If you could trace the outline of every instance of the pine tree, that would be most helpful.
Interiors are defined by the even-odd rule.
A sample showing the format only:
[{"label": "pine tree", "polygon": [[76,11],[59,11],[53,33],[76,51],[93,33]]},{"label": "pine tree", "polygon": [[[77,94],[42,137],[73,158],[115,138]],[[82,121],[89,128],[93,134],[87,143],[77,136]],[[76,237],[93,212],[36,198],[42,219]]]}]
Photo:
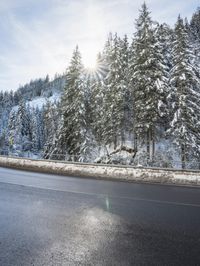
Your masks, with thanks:
[{"label": "pine tree", "polygon": [[200,42],[200,6],[194,14],[193,14],[190,24],[190,28],[194,38],[194,40],[199,40]]},{"label": "pine tree", "polygon": [[31,144],[32,137],[31,133],[30,113],[27,107],[26,106],[25,101],[22,99],[19,104],[18,113],[17,111],[16,126],[17,140],[17,144],[20,145],[22,150],[30,150],[31,148]]},{"label": "pine tree", "polygon": [[8,130],[9,146],[10,150],[14,151],[12,150],[14,150],[14,146],[16,141],[16,125],[15,127],[16,119],[16,113],[14,110],[10,112],[8,123]]},{"label": "pine tree", "polygon": [[[31,126],[32,144],[32,151],[36,153],[40,152],[44,145],[44,131],[43,126],[44,128],[44,122],[42,118],[41,112],[44,110],[40,111],[38,107],[35,109],[36,108],[31,109]],[[50,126],[52,126],[50,122],[49,125]],[[53,129],[55,128],[53,127],[52,127]]]},{"label": "pine tree", "polygon": [[66,80],[66,84],[64,93],[61,102],[61,106],[62,116],[61,125],[58,132],[57,136],[57,140],[55,140],[55,146],[54,153],[59,153],[64,155],[60,158],[64,159],[66,155],[69,155],[72,160],[81,160],[81,155],[86,153],[88,137],[87,136],[86,110],[85,105],[84,84],[83,67],[81,60],[81,55],[78,48],[77,46],[73,54],[72,59],[69,67],[67,71]]},{"label": "pine tree", "polygon": [[188,31],[190,38],[190,44],[193,46],[195,55],[195,60],[198,65],[200,65],[200,8],[198,8],[196,12],[193,15],[190,24],[188,22]]},{"label": "pine tree", "polygon": [[[173,42],[174,34],[173,30],[166,24],[162,24],[158,24],[155,30],[156,38],[158,45],[160,49],[160,53],[164,57],[160,59],[164,62],[164,69],[165,83],[166,83],[164,92],[163,103],[160,107],[159,111],[162,115],[161,114],[160,125],[164,126],[165,132],[169,128],[170,114],[169,110],[170,106],[170,99],[166,97],[168,97],[170,89],[169,83],[170,73],[172,66],[172,47],[171,43]],[[159,134],[162,136],[163,138],[163,134]]]},{"label": "pine tree", "polygon": [[[40,109],[37,106],[36,111],[36,113],[38,126],[39,142],[39,148],[37,149],[42,150],[43,150],[45,142],[44,137],[44,114],[43,116],[44,112],[44,108]],[[57,118],[57,123],[59,123],[59,118]]]},{"label": "pine tree", "polygon": [[168,72],[171,70],[172,66],[172,47],[171,43],[173,42],[173,38],[174,34],[173,30],[165,23],[161,24],[157,24],[155,31],[156,35],[156,38],[159,43],[161,51],[162,54],[165,62],[166,67]]},{"label": "pine tree", "polygon": [[126,138],[125,137],[126,134],[131,135],[133,132],[133,98],[132,91],[129,86],[129,76],[130,56],[130,49],[127,36],[126,34],[122,40],[120,40],[120,55],[121,67],[120,65],[121,73],[121,82],[120,82],[122,90],[122,94],[123,100],[122,98],[123,103],[122,110],[121,110],[123,114],[122,113],[121,128],[122,126],[121,138],[122,142],[124,142]]},{"label": "pine tree", "polygon": [[92,119],[91,124],[91,128],[96,140],[99,145],[105,144],[104,141],[103,133],[104,131],[104,123],[103,123],[105,115],[106,115],[105,112],[103,104],[104,95],[105,89],[105,85],[103,80],[95,80],[93,84],[91,86],[91,97],[90,106]]},{"label": "pine tree", "polygon": [[116,98],[120,97],[121,98],[119,94],[121,93],[120,89],[120,77],[121,79],[120,70],[120,56],[119,39],[116,33],[113,40],[113,44],[112,48],[110,52],[109,61],[109,71],[105,81],[106,83],[106,89],[104,97],[104,110],[106,114],[106,116],[104,116],[104,131],[103,136],[106,144],[114,144],[115,148],[117,144],[117,139],[119,130],[120,130],[119,125],[120,121],[116,118],[118,113],[116,109],[118,103]]},{"label": "pine tree", "polygon": [[[59,120],[58,111],[58,106],[57,106],[53,104],[49,101],[47,101],[47,103],[43,110],[44,118],[44,147],[43,156],[44,158],[48,158],[49,156],[49,152],[51,149],[53,141],[54,143],[55,132],[57,131],[58,127]],[[41,130],[40,128],[39,130]]]},{"label": "pine tree", "polygon": [[131,60],[134,62],[130,68],[132,75],[132,86],[134,97],[134,132],[139,140],[146,140],[147,153],[150,159],[153,158],[155,151],[156,131],[162,115],[165,101],[165,97],[167,88],[166,67],[164,59],[162,55],[160,43],[156,38],[155,30],[148,10],[146,4],[143,4],[140,12],[140,16],[136,22],[136,32],[133,45],[134,49],[134,58]]},{"label": "pine tree", "polygon": [[103,121],[104,128],[103,137],[106,144],[114,144],[115,149],[118,143],[124,143],[125,139],[125,127],[127,120],[126,121],[127,104],[126,100],[128,87],[127,77],[128,65],[128,42],[126,37],[122,40],[115,34],[113,41],[112,48],[110,49],[109,64],[109,71],[106,77],[105,82],[105,91],[103,103],[103,107],[105,113]]},{"label": "pine tree", "polygon": [[111,62],[109,61],[111,61],[111,57],[113,46],[113,34],[111,33],[109,33],[108,38],[105,44],[102,55],[102,60],[104,65],[107,70],[108,73],[109,70],[109,66]]},{"label": "pine tree", "polygon": [[37,152],[39,149],[39,137],[38,126],[38,122],[36,112],[34,108],[31,113],[32,114],[31,117],[31,125],[32,141],[32,150],[33,152]]},{"label": "pine tree", "polygon": [[185,28],[183,20],[179,16],[175,28],[175,39],[173,43],[173,67],[171,71],[171,75],[172,97],[174,100],[172,107],[173,118],[170,125],[171,127],[169,132],[172,136],[174,142],[180,150],[182,164],[182,168],[185,168],[185,163],[191,151],[199,156],[200,148],[199,144],[200,134],[200,107],[199,103],[200,93],[200,81],[198,75],[198,71],[195,67],[194,60],[194,54],[192,48],[189,43],[187,31]]}]

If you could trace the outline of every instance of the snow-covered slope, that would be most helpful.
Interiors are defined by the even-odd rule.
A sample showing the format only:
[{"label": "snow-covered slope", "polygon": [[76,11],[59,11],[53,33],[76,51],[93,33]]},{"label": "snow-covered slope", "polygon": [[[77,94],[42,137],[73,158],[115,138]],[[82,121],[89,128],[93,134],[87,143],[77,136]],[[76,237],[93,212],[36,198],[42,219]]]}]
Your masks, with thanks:
[{"label": "snow-covered slope", "polygon": [[41,109],[47,102],[48,101],[50,101],[52,103],[58,102],[60,100],[61,96],[61,94],[57,93],[53,94],[51,97],[47,98],[49,97],[39,97],[35,98],[32,100],[27,102],[31,108],[37,108]]}]

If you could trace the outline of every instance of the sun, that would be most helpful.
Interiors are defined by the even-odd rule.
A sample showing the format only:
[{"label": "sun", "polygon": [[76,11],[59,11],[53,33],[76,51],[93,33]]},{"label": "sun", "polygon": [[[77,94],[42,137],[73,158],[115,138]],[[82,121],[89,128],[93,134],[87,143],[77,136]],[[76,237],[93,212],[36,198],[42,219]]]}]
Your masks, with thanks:
[{"label": "sun", "polygon": [[88,70],[95,71],[97,68],[97,55],[94,51],[90,51],[88,50],[83,56],[83,63],[84,67]]},{"label": "sun", "polygon": [[94,45],[88,44],[86,49],[82,50],[84,51],[82,55],[82,61],[84,68],[84,75],[89,79],[95,80],[93,79],[99,80],[106,75],[107,70],[107,66],[102,58],[97,45],[96,46]]}]

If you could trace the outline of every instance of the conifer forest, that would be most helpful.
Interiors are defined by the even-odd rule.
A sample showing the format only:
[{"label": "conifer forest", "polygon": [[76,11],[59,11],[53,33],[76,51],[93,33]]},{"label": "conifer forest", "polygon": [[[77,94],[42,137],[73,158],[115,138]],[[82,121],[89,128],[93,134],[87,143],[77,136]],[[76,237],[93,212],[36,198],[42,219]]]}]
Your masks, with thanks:
[{"label": "conifer forest", "polygon": [[129,36],[120,36],[116,33],[109,33],[103,49],[99,52],[95,69],[88,69],[84,67],[81,54],[81,47],[76,46],[65,73],[57,74],[51,80],[49,76],[30,81],[30,83],[19,87],[17,90],[0,92],[0,151],[1,155],[96,163],[154,167],[200,169],[200,7],[195,11],[190,21],[179,16],[175,25],[171,27],[166,23],[161,24],[153,20],[153,14],[144,3],[139,11],[138,17],[133,26],[133,34]]}]

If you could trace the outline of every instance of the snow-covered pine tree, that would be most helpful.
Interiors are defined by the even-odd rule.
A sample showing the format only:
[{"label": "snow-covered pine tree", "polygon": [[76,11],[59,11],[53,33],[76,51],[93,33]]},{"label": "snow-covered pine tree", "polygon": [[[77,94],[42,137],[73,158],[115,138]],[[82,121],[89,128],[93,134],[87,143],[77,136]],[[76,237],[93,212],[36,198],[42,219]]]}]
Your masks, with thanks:
[{"label": "snow-covered pine tree", "polygon": [[[38,151],[41,151],[44,147],[44,118],[43,113],[44,109],[43,108],[39,109],[40,108],[36,107],[35,112],[36,117],[37,121],[37,125],[38,139]],[[59,122],[58,120],[57,123]]]},{"label": "snow-covered pine tree", "polygon": [[[44,146],[43,157],[45,158],[49,158],[49,152],[51,151],[52,145],[54,141],[55,134],[57,131],[60,118],[58,114],[59,108],[57,105],[53,104],[49,101],[47,101],[46,105],[45,105],[43,110],[44,122],[44,129],[43,127],[44,133]],[[54,159],[53,157],[52,159]]]},{"label": "snow-covered pine tree", "polygon": [[195,56],[196,58],[195,60],[199,66],[200,68],[200,6],[194,14],[193,15],[190,24],[188,26],[188,30],[190,38],[190,42],[193,47],[195,52]]},{"label": "snow-covered pine tree", "polygon": [[190,28],[195,40],[199,40],[200,42],[200,6],[194,14],[193,14],[190,24]]},{"label": "snow-covered pine tree", "polygon": [[105,114],[106,115],[104,111],[103,101],[104,97],[105,87],[104,81],[98,79],[94,81],[94,82],[91,86],[91,99],[90,103],[92,120],[91,127],[93,134],[94,135],[96,140],[99,145],[105,144],[104,141],[103,136],[104,128],[103,123]]},{"label": "snow-covered pine tree", "polygon": [[166,98],[168,97],[170,88],[169,83],[170,72],[172,67],[172,45],[174,33],[172,29],[166,24],[165,23],[163,24],[157,24],[155,31],[156,36],[156,40],[160,49],[160,53],[162,54],[164,62],[164,67],[165,87],[163,101],[164,104],[161,105],[159,111],[162,114],[160,118],[160,122],[161,128],[160,127],[161,132],[160,136],[162,139],[163,135],[162,133],[163,129],[162,126],[164,126],[164,135],[169,126],[170,116],[169,107],[170,105],[169,100],[171,100]]},{"label": "snow-covered pine tree", "polygon": [[[42,111],[37,107],[36,109],[34,108],[31,109],[31,122],[32,140],[32,151],[36,153],[40,152],[43,148],[44,144],[44,122],[42,116],[43,109]],[[51,126],[51,124],[48,125]]]},{"label": "snow-covered pine tree", "polygon": [[17,110],[16,126],[17,140],[16,138],[17,143],[22,151],[32,150],[31,149],[31,139],[32,141],[31,130],[30,113],[26,106],[24,99],[22,99],[19,104],[18,111]]},{"label": "snow-covered pine tree", "polygon": [[91,127],[94,135],[99,145],[105,145],[106,141],[104,138],[105,129],[104,131],[105,120],[106,115],[107,116],[104,99],[107,91],[106,88],[106,79],[109,71],[109,67],[111,60],[111,52],[113,45],[113,37],[112,33],[110,33],[104,47],[103,52],[98,54],[97,61],[97,74],[95,78],[90,85],[91,85],[91,101],[90,103],[92,115],[92,122]]},{"label": "snow-covered pine tree", "polygon": [[174,33],[172,29],[165,23],[161,24],[157,24],[155,31],[157,40],[159,42],[162,55],[163,55],[166,67],[168,72],[171,70],[172,66],[172,45]]},{"label": "snow-covered pine tree", "polygon": [[163,110],[164,106],[167,87],[166,68],[165,62],[162,54],[162,50],[159,42],[156,37],[155,29],[145,2],[142,6],[139,17],[136,22],[136,32],[133,45],[134,49],[133,53],[134,57],[130,70],[132,73],[132,86],[134,97],[134,131],[139,141],[146,140],[147,153],[150,159],[153,158],[155,151],[155,145],[157,128],[163,114]]},{"label": "snow-covered pine tree", "polygon": [[120,39],[120,60],[121,66],[120,64],[121,75],[120,79],[121,79],[120,83],[122,91],[121,90],[122,102],[121,111],[122,112],[121,131],[121,139],[122,143],[126,140],[126,136],[134,134],[133,133],[133,99],[132,90],[130,90],[129,83],[129,69],[130,51],[127,34],[125,35],[123,39]]},{"label": "snow-covered pine tree", "polygon": [[126,74],[128,66],[128,45],[127,38],[122,40],[115,34],[113,41],[112,49],[110,50],[109,65],[109,71],[106,77],[105,82],[105,92],[103,105],[105,114],[103,123],[104,127],[103,137],[106,144],[114,144],[115,149],[118,143],[123,143],[125,139],[125,121],[126,101],[125,103],[126,97],[126,93],[128,88],[127,81],[127,76]]},{"label": "snow-covered pine tree", "polygon": [[103,105],[104,111],[106,115],[103,118],[103,126],[104,130],[103,134],[103,138],[106,144],[114,144],[115,148],[117,144],[117,138],[118,134],[117,129],[117,127],[119,131],[119,128],[117,124],[120,121],[117,121],[116,105],[117,103],[115,98],[115,94],[117,94],[117,86],[119,85],[120,79],[120,64],[121,66],[120,59],[119,37],[118,37],[116,33],[113,39],[113,44],[109,55],[108,68],[109,70],[105,80],[106,88],[105,86],[106,91],[105,92]]},{"label": "snow-covered pine tree", "polygon": [[70,64],[69,68],[67,70],[66,80],[66,84],[63,96],[61,100],[61,108],[62,116],[61,125],[57,133],[57,136],[55,140],[55,147],[53,153],[57,153],[62,154],[59,158],[64,159],[68,154],[71,160],[82,160],[82,155],[86,153],[87,149],[87,143],[88,139],[87,134],[86,111],[85,106],[84,83],[83,67],[81,57],[81,55],[77,46],[73,54]]},{"label": "snow-covered pine tree", "polygon": [[112,33],[109,33],[107,40],[104,47],[101,60],[102,60],[104,67],[106,71],[106,74],[109,70],[109,68],[111,57],[111,52],[113,48],[113,40],[114,38]]},{"label": "snow-covered pine tree", "polygon": [[46,144],[44,145],[47,145],[48,139],[52,142],[52,139],[55,133],[55,128],[53,114],[53,106],[49,100],[48,99],[46,105],[45,105],[43,110],[44,120],[44,140]]},{"label": "snow-covered pine tree", "polygon": [[15,127],[16,119],[16,113],[13,109],[13,111],[11,111],[9,116],[8,123],[8,134],[9,146],[9,150],[12,152],[14,152],[15,141],[16,135],[16,125]]},{"label": "snow-covered pine tree", "polygon": [[38,127],[38,123],[35,109],[33,108],[31,112],[31,123],[32,139],[32,150],[33,152],[37,152],[39,149],[39,140]]},{"label": "snow-covered pine tree", "polygon": [[189,43],[188,35],[184,25],[183,19],[179,16],[177,22],[175,26],[175,39],[173,43],[173,67],[171,71],[171,76],[170,81],[172,88],[171,94],[172,94],[171,98],[175,100],[172,105],[171,111],[173,115],[173,119],[170,124],[169,132],[171,135],[181,154],[182,168],[185,168],[188,157],[191,153],[195,153],[198,157],[200,153],[199,138],[200,140],[200,106],[199,102],[200,96],[200,81],[198,75],[198,70],[195,66],[194,61],[194,53],[192,48]]},{"label": "snow-covered pine tree", "polygon": [[135,108],[134,103],[134,94],[135,82],[134,78],[135,70],[135,44],[134,39],[133,39],[130,45],[129,50],[129,58],[128,75],[128,83],[130,95],[130,100],[132,103],[132,117],[131,119],[133,127],[132,128],[134,139],[134,149],[137,153],[138,148],[137,133],[136,135],[135,128],[135,116],[134,112]]}]

